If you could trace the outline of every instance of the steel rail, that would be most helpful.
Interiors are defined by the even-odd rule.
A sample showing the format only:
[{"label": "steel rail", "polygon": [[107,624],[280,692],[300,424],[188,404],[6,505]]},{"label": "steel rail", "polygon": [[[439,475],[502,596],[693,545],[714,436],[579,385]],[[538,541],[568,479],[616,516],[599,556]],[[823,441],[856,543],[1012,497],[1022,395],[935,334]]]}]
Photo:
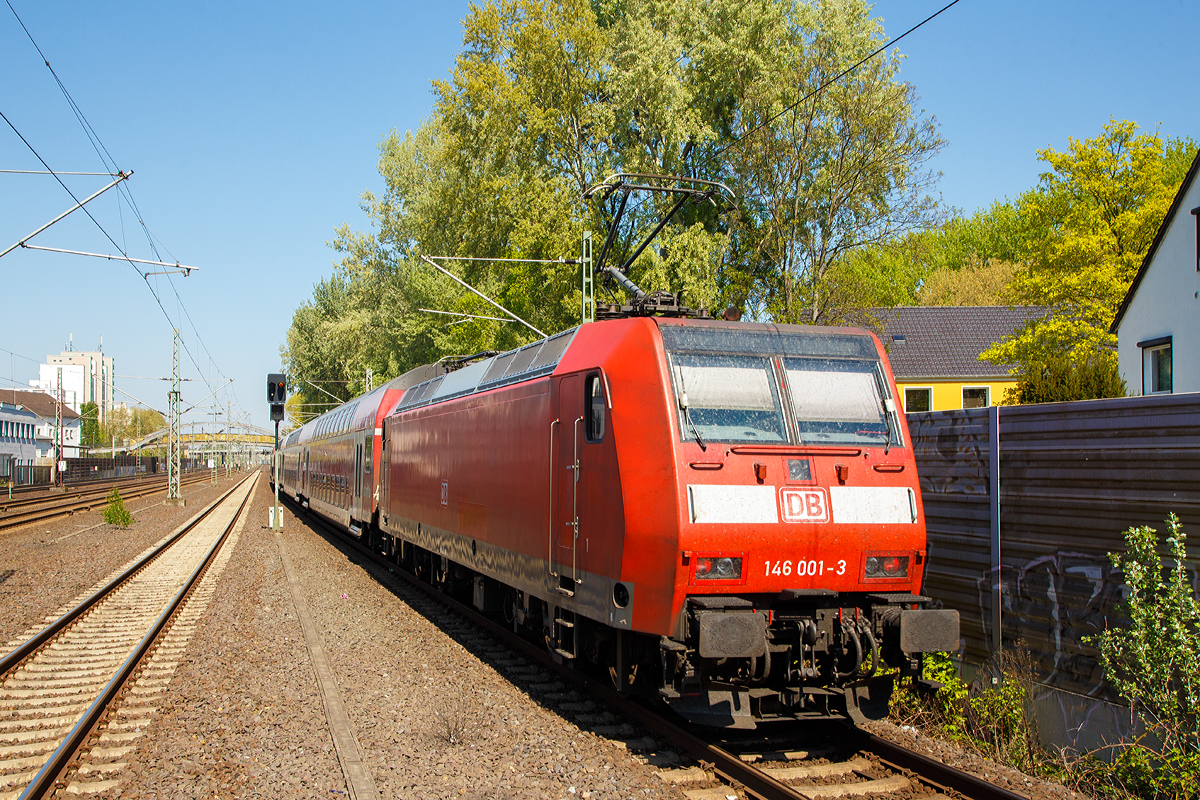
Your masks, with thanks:
[{"label": "steel rail", "polygon": [[[0,531],[59,517],[72,515],[77,511],[86,512],[103,503],[104,493],[87,499],[77,496],[71,498],[69,502],[61,503],[47,508],[17,513],[0,519]],[[167,491],[169,487],[165,486],[146,487],[133,491],[122,497],[122,500],[131,500]],[[195,476],[186,481],[183,485],[192,485],[205,481],[208,476]]]},{"label": "steel rail", "polygon": [[[0,513],[7,513],[15,510],[40,504],[57,503],[61,504],[71,501],[81,501],[93,497],[102,497],[113,489],[125,490],[152,487],[157,480],[161,479],[159,475],[119,479],[107,478],[97,479],[65,485],[59,490],[33,496],[14,496],[11,500],[4,496],[0,489]],[[197,472],[188,472],[190,480]],[[203,477],[210,477],[206,470]],[[23,491],[22,495],[32,493]]]},{"label": "steel rail", "polygon": [[38,650],[41,646],[102,599],[123,584],[173,544],[193,527],[206,517],[241,485],[241,481],[176,529],[162,544],[130,566],[120,574],[5,656],[0,659],[0,676],[4,676],[17,665]]},{"label": "steel rail", "polygon": [[[84,489],[89,487],[113,482],[125,479],[131,476],[124,476],[120,478],[94,478],[65,482],[57,485],[53,484],[24,484],[12,486],[14,496],[21,494],[29,494],[39,491],[51,492],[55,491],[66,492]],[[147,473],[141,480],[153,478],[158,473]],[[6,488],[0,488],[0,496],[6,492]],[[7,499],[0,497],[0,501]]]},{"label": "steel rail", "polygon": [[[185,600],[220,550],[250,500],[252,493],[248,492],[220,536],[161,613],[139,643],[71,730],[43,767],[19,796],[18,800],[36,800],[52,792],[59,777],[100,720],[110,704],[168,622]],[[257,471],[244,478],[171,538],[171,544],[210,513],[242,485],[256,476]],[[155,551],[160,555],[166,546]]]},{"label": "steel rail", "polygon": [[[369,564],[394,571],[378,572],[379,579],[399,577],[457,612],[504,643],[564,679],[573,683],[695,760],[712,763],[714,772],[726,780],[738,783],[752,796],[764,800],[810,800],[801,791],[783,783],[724,749],[685,730],[653,710],[630,698],[622,696],[602,681],[556,662],[544,648],[528,641],[478,611],[472,606],[459,601],[403,569],[398,569],[377,552],[353,539],[323,519],[309,515],[307,520],[336,535],[339,541],[370,558]],[[899,769],[908,770],[916,781],[939,791],[952,790],[972,800],[1028,800],[1022,796],[874,735],[847,722],[845,730],[859,742],[859,749],[874,753]],[[289,497],[288,504],[296,507]]]}]

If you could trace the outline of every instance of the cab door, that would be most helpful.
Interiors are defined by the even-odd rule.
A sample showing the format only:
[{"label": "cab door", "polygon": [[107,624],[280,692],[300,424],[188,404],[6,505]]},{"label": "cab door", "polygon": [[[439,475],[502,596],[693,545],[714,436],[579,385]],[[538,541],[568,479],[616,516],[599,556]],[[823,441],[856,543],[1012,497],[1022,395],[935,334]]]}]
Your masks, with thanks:
[{"label": "cab door", "polygon": [[550,565],[551,573],[559,578],[561,588],[572,591],[579,579],[578,544],[580,529],[580,517],[578,503],[580,469],[579,450],[582,423],[583,379],[582,374],[566,375],[557,381],[556,420],[552,425],[552,436],[554,443],[554,458],[551,490],[553,495]]},{"label": "cab door", "polygon": [[[601,374],[597,371],[564,376],[557,382],[556,421],[552,426],[554,454],[552,496],[551,573],[558,577],[560,589],[572,590],[585,579],[587,572],[597,572],[589,539],[599,537],[606,526],[602,485],[607,482],[606,453],[604,447],[607,403]],[[603,548],[596,549],[598,558]]]}]

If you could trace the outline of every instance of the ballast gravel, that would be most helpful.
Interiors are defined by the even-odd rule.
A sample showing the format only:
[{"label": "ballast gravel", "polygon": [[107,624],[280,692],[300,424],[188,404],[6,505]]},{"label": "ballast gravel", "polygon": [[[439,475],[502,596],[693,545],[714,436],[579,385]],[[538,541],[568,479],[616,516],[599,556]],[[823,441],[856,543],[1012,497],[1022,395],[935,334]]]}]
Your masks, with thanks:
[{"label": "ballast gravel", "polygon": [[[282,540],[298,576],[367,766],[381,798],[625,800],[632,798],[685,798],[619,744],[591,733],[543,704],[454,638],[480,637],[455,616],[399,581],[375,580],[335,539],[316,533],[288,510]],[[347,791],[273,532],[266,527],[270,485],[264,479],[252,499],[251,516],[217,585],[217,590],[176,671],[167,699],[117,776],[120,785],[93,797],[346,798]]]},{"label": "ballast gravel", "polygon": [[134,523],[124,530],[105,524],[102,515],[103,504],[90,511],[24,526],[0,534],[0,645],[11,642],[32,626],[43,624],[47,616],[55,616],[68,604],[147,549],[226,491],[246,473],[236,473],[228,480],[223,472],[214,485],[206,481],[183,486],[184,507],[171,507],[163,505],[164,493],[127,501],[126,508],[133,513]]}]

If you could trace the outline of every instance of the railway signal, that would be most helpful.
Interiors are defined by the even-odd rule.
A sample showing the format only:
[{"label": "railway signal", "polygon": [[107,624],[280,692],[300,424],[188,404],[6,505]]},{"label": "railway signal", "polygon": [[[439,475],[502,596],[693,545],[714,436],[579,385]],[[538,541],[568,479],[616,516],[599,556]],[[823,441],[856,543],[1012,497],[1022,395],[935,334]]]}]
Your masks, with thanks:
[{"label": "railway signal", "polygon": [[272,373],[267,375],[267,400],[271,407],[271,420],[277,422],[284,420],[284,404],[286,400],[286,375],[278,373]]},{"label": "railway signal", "polygon": [[284,404],[286,400],[286,375],[279,373],[269,373],[267,377],[267,400],[270,405],[270,419],[275,422],[275,450],[274,454],[275,488],[275,505],[272,511],[271,520],[271,528],[277,531],[282,529],[281,513],[282,509],[279,504],[279,484],[280,464],[279,441],[279,424],[284,418]]}]

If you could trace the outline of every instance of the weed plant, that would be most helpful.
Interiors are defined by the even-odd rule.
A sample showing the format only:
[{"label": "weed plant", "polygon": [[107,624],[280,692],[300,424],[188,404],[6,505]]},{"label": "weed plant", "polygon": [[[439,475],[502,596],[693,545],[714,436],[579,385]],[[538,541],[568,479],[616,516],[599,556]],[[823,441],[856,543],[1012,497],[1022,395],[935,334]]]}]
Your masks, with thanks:
[{"label": "weed plant", "polygon": [[122,499],[117,488],[114,488],[108,498],[108,504],[103,511],[103,519],[108,524],[125,530],[133,523],[134,519],[131,514],[125,507]]},{"label": "weed plant", "polygon": [[922,677],[942,684],[933,695],[919,693],[907,684],[894,693],[890,716],[895,723],[915,727],[1032,775],[1057,780],[1070,787],[1102,798],[1150,800],[1200,800],[1200,607],[1187,565],[1186,538],[1176,515],[1169,515],[1165,560],[1160,554],[1161,543],[1156,530],[1145,525],[1125,531],[1125,553],[1109,555],[1114,567],[1123,574],[1127,593],[1120,609],[1127,624],[1109,628],[1086,642],[1098,648],[1105,680],[1128,703],[1131,728],[1139,733],[1131,739],[1079,756],[1065,750],[1054,754],[1040,746],[1031,699],[1036,680],[1030,653],[1019,643],[989,667],[998,680],[992,686],[965,683],[947,654],[927,654]]},{"label": "weed plant", "polygon": [[1032,658],[1027,649],[1019,646],[1002,652],[1001,656],[981,670],[981,680],[969,685],[962,680],[955,665],[946,653],[930,654],[925,657],[924,677],[942,685],[933,695],[916,691],[909,685],[903,686],[893,695],[891,717],[897,724],[913,726],[944,739],[948,739],[997,762],[1031,774],[1046,774],[1041,766],[1047,757],[1040,745],[1032,703],[1032,689],[1035,683]]}]

